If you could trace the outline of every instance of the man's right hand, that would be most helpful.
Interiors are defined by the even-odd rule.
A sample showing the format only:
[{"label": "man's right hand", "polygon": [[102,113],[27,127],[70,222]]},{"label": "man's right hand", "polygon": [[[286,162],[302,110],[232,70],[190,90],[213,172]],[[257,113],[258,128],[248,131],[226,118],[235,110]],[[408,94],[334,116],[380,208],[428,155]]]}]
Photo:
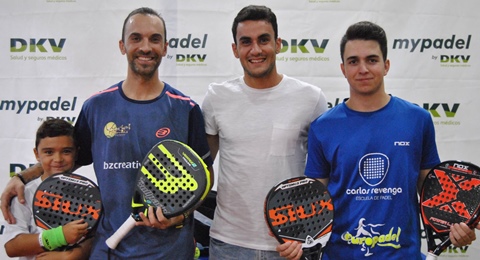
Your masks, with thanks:
[{"label": "man's right hand", "polygon": [[20,203],[23,204],[25,203],[24,190],[25,186],[22,182],[18,177],[12,177],[7,184],[1,196],[1,210],[4,217],[6,221],[10,224],[15,224],[16,221],[10,209],[11,207],[11,201],[16,195]]}]

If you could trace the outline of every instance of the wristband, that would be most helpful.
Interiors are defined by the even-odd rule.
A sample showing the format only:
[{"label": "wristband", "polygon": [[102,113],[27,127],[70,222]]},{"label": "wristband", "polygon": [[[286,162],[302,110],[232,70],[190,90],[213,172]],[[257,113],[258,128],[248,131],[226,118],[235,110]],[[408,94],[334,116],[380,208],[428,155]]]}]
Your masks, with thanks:
[{"label": "wristband", "polygon": [[23,174],[18,173],[13,176],[17,176],[25,186],[27,183],[22,175]]},{"label": "wristband", "polygon": [[45,248],[43,242],[42,235],[43,231],[41,231],[38,235],[38,240],[40,247]]},{"label": "wristband", "polygon": [[48,230],[46,230],[42,232],[42,239],[43,245],[47,250],[51,251],[59,247],[68,245],[68,244],[63,233],[63,229],[62,226],[61,226]]}]

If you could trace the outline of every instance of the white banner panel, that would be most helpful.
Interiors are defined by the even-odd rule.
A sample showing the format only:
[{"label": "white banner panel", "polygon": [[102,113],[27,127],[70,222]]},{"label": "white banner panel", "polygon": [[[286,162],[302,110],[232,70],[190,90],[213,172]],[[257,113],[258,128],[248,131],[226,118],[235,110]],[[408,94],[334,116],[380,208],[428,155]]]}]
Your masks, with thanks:
[{"label": "white banner panel", "polygon": [[[239,9],[253,2],[244,0],[225,1],[215,0],[193,1],[141,0],[137,1],[121,0],[6,0],[0,9],[0,49],[4,51],[0,57],[0,117],[4,125],[0,129],[0,191],[11,176],[36,162],[33,153],[35,131],[43,120],[53,116],[75,122],[83,102],[93,93],[106,88],[125,78],[127,67],[126,57],[121,55],[118,44],[124,19],[133,9],[143,6],[153,7],[163,15],[167,23],[168,53],[160,67],[160,78],[201,103],[209,83],[223,81],[243,74],[242,68],[230,49],[233,41],[231,30],[232,21]],[[348,25],[363,20],[369,20],[377,23],[385,29],[389,38],[388,49],[391,68],[385,80],[387,92],[417,104],[430,112],[435,124],[439,151],[442,160],[458,159],[480,164],[480,139],[478,114],[480,103],[475,101],[480,94],[479,54],[478,43],[480,23],[478,12],[480,5],[476,0],[453,1],[447,0],[400,1],[384,0],[311,0],[283,1],[252,1],[269,6],[276,13],[283,46],[277,57],[277,65],[280,72],[316,85],[324,90],[331,108],[348,96],[348,85],[340,70],[339,42]],[[461,248],[449,247],[439,259],[455,258],[476,259],[480,254],[480,242],[476,241],[472,246]],[[91,166],[81,168],[78,172],[95,179]],[[0,249],[0,259],[8,258]]]}]

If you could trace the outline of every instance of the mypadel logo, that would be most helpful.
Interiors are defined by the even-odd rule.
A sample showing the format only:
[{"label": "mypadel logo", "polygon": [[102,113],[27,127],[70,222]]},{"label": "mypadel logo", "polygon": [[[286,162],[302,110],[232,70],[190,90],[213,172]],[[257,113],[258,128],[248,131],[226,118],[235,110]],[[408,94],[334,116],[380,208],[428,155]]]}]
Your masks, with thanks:
[{"label": "mypadel logo", "polygon": [[406,38],[402,39],[394,39],[392,48],[395,50],[407,50],[411,53],[417,52],[421,53],[428,52],[433,53],[431,59],[439,63],[441,67],[470,67],[471,56],[469,53],[470,46],[474,46],[473,38],[471,34],[467,35],[459,35],[453,34],[452,36],[444,38],[426,38],[410,39]]},{"label": "mypadel logo", "polygon": [[29,39],[21,38],[10,38],[10,60],[15,61],[62,61],[67,60],[66,56],[62,55],[62,52],[65,46],[67,39],[65,38],[27,38]]},{"label": "mypadel logo", "polygon": [[[49,100],[18,100],[8,99],[0,100],[0,112],[5,112],[19,114],[28,114],[26,115],[35,114],[35,115],[40,114],[42,115],[37,118],[38,121],[42,121],[50,119],[57,118],[65,120],[73,124],[77,120],[76,116],[68,116],[64,115],[64,112],[75,111],[77,104],[77,97],[70,98],[66,98],[59,96],[57,98]],[[62,112],[61,116],[50,114],[45,115],[45,113],[50,113],[55,111],[55,113]]]},{"label": "mypadel logo", "polygon": [[184,37],[178,38],[172,38],[168,40],[168,48],[171,50],[176,50],[176,54],[167,54],[167,59],[175,59],[177,66],[207,66],[207,53],[204,51],[207,46],[208,34],[199,35],[190,33]]}]

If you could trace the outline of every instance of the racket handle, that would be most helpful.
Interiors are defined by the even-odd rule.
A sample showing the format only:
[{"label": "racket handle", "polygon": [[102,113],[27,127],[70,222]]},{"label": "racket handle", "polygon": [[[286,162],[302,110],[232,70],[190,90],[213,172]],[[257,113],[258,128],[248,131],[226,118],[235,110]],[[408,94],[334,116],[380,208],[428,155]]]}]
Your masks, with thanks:
[{"label": "racket handle", "polygon": [[109,237],[106,241],[107,246],[111,249],[115,249],[119,243],[129,232],[129,231],[135,227],[136,220],[132,217],[129,217],[120,227],[113,235]]},{"label": "racket handle", "polygon": [[426,255],[426,260],[437,260],[437,258],[438,256],[430,252],[429,252],[427,256]]}]

